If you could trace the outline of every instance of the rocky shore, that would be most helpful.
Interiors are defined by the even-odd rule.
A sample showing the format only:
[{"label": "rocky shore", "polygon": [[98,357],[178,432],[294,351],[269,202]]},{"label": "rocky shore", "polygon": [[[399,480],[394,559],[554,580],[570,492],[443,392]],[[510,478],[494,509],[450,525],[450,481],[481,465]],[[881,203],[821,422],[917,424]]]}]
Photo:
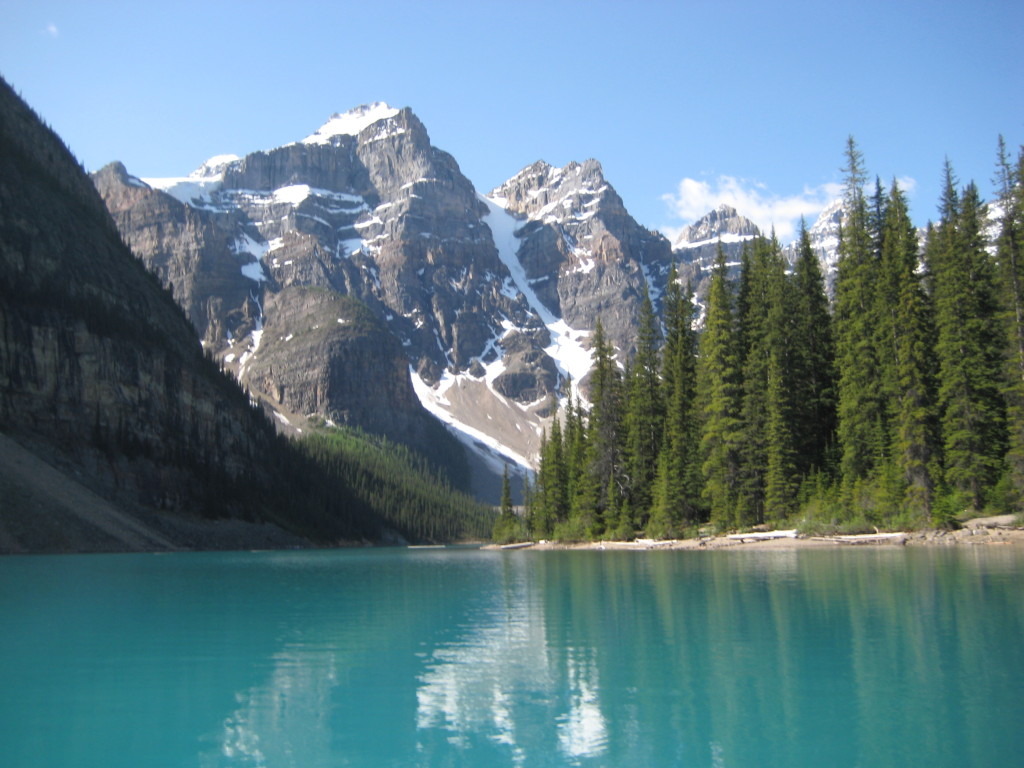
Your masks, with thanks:
[{"label": "rocky shore", "polygon": [[852,535],[802,535],[795,530],[755,532],[670,540],[637,539],[632,541],[566,542],[539,541],[505,545],[488,545],[485,549],[580,550],[709,550],[732,549],[755,550],[777,550],[823,548],[841,548],[855,546],[889,547],[910,546],[978,546],[983,545],[1024,546],[1024,528],[1017,527],[1013,515],[969,519],[957,530],[930,530]]}]

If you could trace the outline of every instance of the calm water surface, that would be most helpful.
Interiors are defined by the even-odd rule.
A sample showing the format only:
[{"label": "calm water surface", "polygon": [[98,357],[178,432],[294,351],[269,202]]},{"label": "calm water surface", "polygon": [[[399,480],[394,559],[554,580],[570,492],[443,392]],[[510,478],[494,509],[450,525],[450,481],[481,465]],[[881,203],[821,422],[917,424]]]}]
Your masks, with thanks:
[{"label": "calm water surface", "polygon": [[564,766],[1003,766],[1024,764],[1024,549],[768,552],[502,552],[411,550],[34,557],[0,558],[0,764],[7,766]]}]

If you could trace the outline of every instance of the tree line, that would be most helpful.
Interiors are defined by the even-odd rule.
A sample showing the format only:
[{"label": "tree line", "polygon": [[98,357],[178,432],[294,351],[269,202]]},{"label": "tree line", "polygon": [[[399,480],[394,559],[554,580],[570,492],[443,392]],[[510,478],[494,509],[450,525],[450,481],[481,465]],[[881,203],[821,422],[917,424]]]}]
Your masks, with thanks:
[{"label": "tree line", "polygon": [[1000,138],[992,216],[973,182],[961,187],[947,160],[938,222],[929,224],[922,240],[911,221],[906,195],[895,181],[886,189],[877,178],[871,192],[861,152],[851,137],[845,149],[844,207],[833,301],[829,303],[821,270],[805,226],[801,226],[795,263],[789,265],[775,236],[755,238],[744,247],[738,280],[730,280],[721,247],[706,298],[702,331],[697,332],[695,297],[672,269],[658,319],[647,296],[643,297],[635,355],[621,367],[599,321],[593,337],[589,408],[571,397],[543,437],[538,470],[526,493],[526,512],[516,528],[506,518],[500,537],[578,539],[682,536],[709,522],[718,531],[767,524],[838,530],[946,526],[965,510],[1019,511],[1024,490],[1024,271],[1020,254],[1024,231],[1024,147],[1013,162]]},{"label": "tree line", "polygon": [[372,540],[439,543],[487,539],[495,520],[494,511],[452,486],[443,469],[433,466],[428,459],[405,446],[351,427],[336,427],[323,432],[315,432],[296,442],[298,451],[311,461],[316,475],[309,478],[307,508],[323,509],[326,514],[340,506],[348,516],[378,522],[379,529],[374,532]]}]

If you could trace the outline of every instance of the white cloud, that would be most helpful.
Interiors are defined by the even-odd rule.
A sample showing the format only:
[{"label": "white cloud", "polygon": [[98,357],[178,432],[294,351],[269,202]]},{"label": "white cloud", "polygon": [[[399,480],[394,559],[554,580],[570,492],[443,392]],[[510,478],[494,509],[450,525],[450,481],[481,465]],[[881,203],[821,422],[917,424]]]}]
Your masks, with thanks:
[{"label": "white cloud", "polygon": [[[723,175],[711,182],[685,178],[680,181],[676,192],[662,197],[668,205],[672,214],[682,220],[684,225],[692,222],[723,204],[731,205],[742,215],[754,221],[766,235],[774,228],[777,238],[784,244],[795,238],[801,216],[805,218],[809,227],[825,207],[842,194],[842,186],[836,183],[829,183],[814,187],[805,187],[800,194],[781,196],[770,192],[765,185],[759,182]],[[665,232],[670,238],[678,234],[681,227],[664,227]]]},{"label": "white cloud", "polygon": [[49,23],[45,29],[45,33],[51,37],[55,38],[59,36],[59,31],[57,27],[54,23]]},{"label": "white cloud", "polygon": [[903,176],[896,179],[898,185],[901,191],[903,191],[907,196],[913,194],[917,183],[915,179],[910,177]]}]

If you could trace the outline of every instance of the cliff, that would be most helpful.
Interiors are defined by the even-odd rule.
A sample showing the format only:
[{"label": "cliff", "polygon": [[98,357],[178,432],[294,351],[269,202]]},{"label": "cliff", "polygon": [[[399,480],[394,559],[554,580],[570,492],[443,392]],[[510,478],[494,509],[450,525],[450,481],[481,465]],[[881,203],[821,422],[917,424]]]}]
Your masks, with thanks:
[{"label": "cliff", "polygon": [[[11,464],[3,466],[5,488],[21,488],[0,507],[0,549],[65,550],[203,546],[202,521],[216,518],[271,524],[325,541],[373,536],[380,530],[371,518],[347,517],[342,509],[332,518],[311,520],[301,507],[302,494],[296,491],[298,457],[284,449],[271,424],[231,379],[204,355],[189,321],[171,296],[126,247],[93,184],[57,136],[46,128],[5,82],[0,82],[0,430],[37,458],[158,536],[132,546],[110,538],[71,531],[25,544],[10,528],[43,530],[45,520],[32,521],[34,494]],[[215,543],[227,547],[250,541],[241,534]],[[179,210],[182,231],[188,230],[188,214]],[[40,503],[41,516],[56,507]]]}]

